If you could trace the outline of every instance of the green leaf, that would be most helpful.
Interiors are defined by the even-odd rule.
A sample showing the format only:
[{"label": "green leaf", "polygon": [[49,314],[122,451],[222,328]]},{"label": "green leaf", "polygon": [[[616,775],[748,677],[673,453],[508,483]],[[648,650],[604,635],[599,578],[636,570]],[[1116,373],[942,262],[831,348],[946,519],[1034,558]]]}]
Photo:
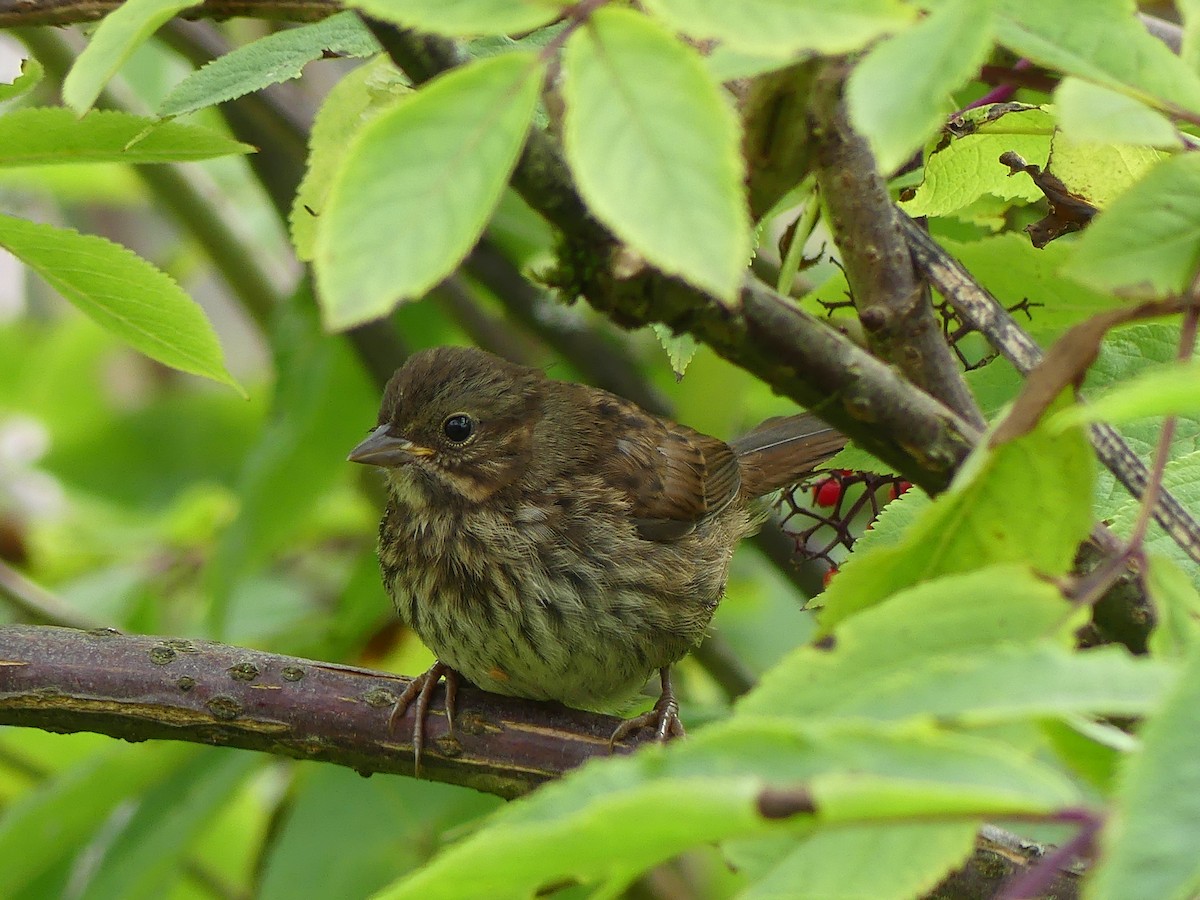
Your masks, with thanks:
[{"label": "green leaf", "polygon": [[1159,106],[1174,104],[1200,114],[1200,77],[1168,49],[1164,43],[1150,35],[1134,14],[1134,5],[1128,0],[1089,0],[1086,16],[1079,15],[1079,7],[1075,0],[1043,0],[1034,4],[1023,0],[1002,0],[1003,15],[997,33],[1001,42],[1015,53],[1046,67],[1089,80]]},{"label": "green leaf", "polygon": [[[1013,309],[1019,305],[1026,311],[1014,313],[1039,340],[1048,340],[1085,318],[1118,306],[1122,303],[1108,293],[1092,290],[1071,279],[1062,276],[1059,271],[1074,250],[1067,242],[1055,241],[1040,249],[1033,247],[1026,235],[1014,231],[969,242],[939,241],[1006,308]],[[990,365],[969,374],[978,375],[994,367]]]},{"label": "green leaf", "polygon": [[1051,749],[1073,770],[1106,795],[1111,795],[1121,757],[1137,746],[1136,739],[1115,726],[1083,716],[1076,715],[1042,720],[1038,725],[1048,741]]},{"label": "green leaf", "polygon": [[0,168],[69,163],[121,162],[130,164],[193,161],[234,154],[253,152],[253,147],[236,141],[207,128],[176,123],[164,123],[118,111],[93,111],[80,121],[65,107],[19,109],[0,116]]},{"label": "green leaf", "polygon": [[1148,146],[1124,144],[1114,145],[1076,142],[1060,132],[1054,136],[1047,170],[1063,182],[1068,191],[1099,208],[1106,208],[1121,194],[1138,181],[1169,155],[1165,152]]},{"label": "green leaf", "polygon": [[1183,31],[1180,58],[1195,72],[1200,73],[1200,0],[1176,0],[1175,6],[1183,21]]},{"label": "green leaf", "polygon": [[[1144,715],[1155,707],[1174,674],[1170,667],[1159,660],[1132,656],[1122,647],[1108,647],[1080,653],[1046,643],[1029,647],[1001,647],[967,656],[948,656],[925,661],[923,665],[890,677],[854,696],[842,698],[832,712],[841,717],[865,716],[884,720],[926,715],[974,726],[1021,719],[1072,714],[1103,715]],[[1028,685],[1024,691],[1013,687],[1018,684]]]},{"label": "green leaf", "polygon": [[803,52],[838,55],[860,49],[879,37],[907,27],[915,19],[915,10],[895,0],[743,0],[736,4],[723,0],[649,0],[644,6],[674,28],[695,38],[716,40],[736,50],[773,56],[788,56]]},{"label": "green leaf", "polygon": [[44,74],[44,69],[36,58],[26,58],[21,61],[20,74],[9,84],[0,83],[0,101],[10,100],[30,90],[40,82]]},{"label": "green leaf", "polygon": [[529,896],[542,887],[571,877],[587,884],[636,873],[687,848],[723,839],[771,834],[800,827],[803,815],[783,826],[760,815],[759,796],[765,788],[806,786],[817,804],[811,825],[952,816],[979,816],[1044,812],[1081,801],[1075,788],[1056,771],[1011,752],[1011,748],[979,738],[941,733],[923,725],[898,728],[843,723],[817,727],[776,719],[747,719],[722,723],[672,747],[649,747],[629,757],[600,759],[502,809],[488,824],[437,855],[429,864],[376,896],[382,900],[450,898],[462,894],[456,875],[468,869],[477,888],[492,897]]},{"label": "green leaf", "polygon": [[819,831],[806,838],[747,890],[738,894],[739,900],[775,900],[796,896],[797,885],[803,885],[804,896],[814,898],[870,898],[874,900],[904,900],[928,895],[950,871],[959,867],[972,852],[979,822],[950,822],[888,823],[884,825],[853,825]]},{"label": "green leaf", "polygon": [[699,55],[649,18],[631,10],[600,9],[566,44],[564,148],[579,188],[592,211],[651,264],[727,301],[735,298],[750,255],[750,226],[743,189],[744,171],[736,119],[720,88],[709,79]]},{"label": "green leaf", "polygon": [[562,15],[567,5],[543,0],[351,0],[347,5],[364,11],[375,17],[413,29],[447,35],[452,37],[519,33],[533,30],[547,24]]},{"label": "green leaf", "polygon": [[320,215],[326,204],[329,188],[344,158],[351,139],[364,124],[409,91],[405,78],[384,55],[349,72],[330,90],[317,113],[309,137],[309,152],[304,176],[295,196],[289,216],[292,240],[300,260],[309,262],[313,259]]},{"label": "green leaf", "polygon": [[218,340],[201,308],[167,275],[126,248],[99,237],[80,234],[74,231],[0,215],[0,245],[42,276],[60,294],[105,329],[148,356],[169,366],[241,389],[225,368]]},{"label": "green leaf", "polygon": [[677,335],[672,332],[669,327],[660,323],[654,323],[651,327],[662,346],[666,351],[673,371],[678,379],[682,377],[695,354],[698,346],[694,338],[688,333],[684,332]]},{"label": "green leaf", "polygon": [[[1177,363],[1180,343],[1180,327],[1178,323],[1146,321],[1119,328],[1109,333],[1102,342],[1099,355],[1088,371],[1082,395],[1088,400],[1160,366],[1169,366]],[[1120,431],[1135,453],[1147,459],[1152,457],[1160,437],[1161,422],[1150,419],[1132,421],[1121,426]],[[1171,447],[1172,459],[1200,450],[1200,418],[1184,417],[1177,420],[1175,437]],[[1125,503],[1130,495],[1103,470],[1100,474],[1101,487],[1109,488],[1109,494],[1098,494],[1104,501]],[[1108,518],[1115,510],[1110,506],[1101,506],[1097,511],[1102,518]]]},{"label": "green leaf", "polygon": [[316,268],[326,325],[343,329],[388,313],[397,300],[421,296],[452,272],[478,239],[497,204],[522,147],[537,102],[543,69],[534,54],[521,52],[480,60],[443,74],[371,121],[353,140],[341,168],[330,187],[327,204],[318,221]]},{"label": "green leaf", "polygon": [[1079,612],[1071,610],[1056,588],[1024,568],[999,565],[968,574],[945,577],[901,592],[845,621],[835,630],[832,650],[804,645],[773,669],[738,705],[737,714],[787,714],[806,720],[857,716],[883,720],[919,716],[953,717],[962,722],[976,724],[1079,712],[1141,712],[1154,703],[1169,672],[1162,664],[1133,658],[1121,650],[1077,654],[1068,649],[1071,633],[1083,622]]},{"label": "green leaf", "polygon": [[[498,798],[446,784],[402,778],[368,780],[345,768],[311,763],[303,768],[294,791],[289,794],[289,809],[268,847],[257,900],[296,900],[300,898],[360,898],[369,896],[404,872],[417,868],[452,831],[500,805]],[[364,830],[363,822],[373,823]]]},{"label": "green leaf", "polygon": [[185,860],[191,856],[191,844],[218,814],[234,792],[261,763],[254,755],[206,748],[160,783],[154,785],[139,798],[132,816],[96,863],[96,870],[87,883],[86,898],[120,897],[124,900],[150,900],[164,895],[175,881]]},{"label": "green leaf", "polygon": [[1081,428],[1058,433],[1041,428],[996,448],[979,447],[960,470],[950,488],[924,510],[899,544],[852,556],[822,596],[825,606],[821,619],[825,629],[908,586],[936,577],[1005,562],[1023,563],[1050,577],[1068,571],[1078,544],[1090,531],[1094,464],[1090,446]]},{"label": "green leaf", "polygon": [[912,200],[901,205],[911,216],[944,216],[966,208],[982,197],[995,197],[1007,200],[1032,202],[1045,196],[1029,179],[1010,177],[1010,169],[998,161],[1003,152],[1014,151],[1031,164],[1044,165],[1048,159],[1054,123],[1050,113],[1038,107],[1017,107],[996,105],[964,114],[960,137],[941,142],[928,153],[922,182]]},{"label": "green leaf", "polygon": [[[1163,484],[1188,511],[1200,508],[1200,452],[1194,451],[1171,460],[1164,471]],[[1145,542],[1146,552],[1166,557],[1174,561],[1191,579],[1193,586],[1200,588],[1200,568],[1188,555],[1155,521],[1150,527]],[[1140,513],[1140,502],[1124,495],[1126,499],[1110,516],[1113,530],[1120,535],[1128,537]],[[1188,419],[1180,423],[1195,421]]]},{"label": "green leaf", "polygon": [[[379,396],[344,339],[321,335],[310,288],[305,281],[288,303],[277,312],[270,337],[278,375],[270,417],[245,461],[237,483],[241,505],[236,519],[223,531],[206,571],[213,636],[228,636],[227,608],[236,583],[286,544],[311,521],[314,506],[322,502],[333,483],[346,477],[345,467],[330,463],[341,460],[362,435],[364,424],[374,420]],[[295,489],[297,483],[306,485],[302,492]]]},{"label": "green leaf", "polygon": [[6,861],[0,868],[0,895],[14,898],[38,876],[54,865],[65,865],[64,854],[84,845],[90,836],[103,825],[115,808],[173,771],[198,753],[198,748],[182,744],[157,743],[137,746],[117,745],[104,752],[89,757],[73,768],[42,784],[6,807],[0,821],[0,857]]},{"label": "green leaf", "polygon": [[379,52],[381,48],[355,12],[343,12],[318,22],[274,33],[242,46],[208,63],[184,79],[159,103],[158,114],[163,117],[183,115],[211,105],[227,101],[281,82],[300,77],[306,63],[322,58],[327,52],[346,57],[367,57]]},{"label": "green leaf", "polygon": [[975,74],[992,47],[993,5],[985,0],[955,0],[942,5],[924,21],[875,47],[852,71],[846,89],[846,103],[852,121],[870,144],[881,172],[891,172],[903,164],[939,129],[947,114],[954,108],[949,95]]},{"label": "green leaf", "polygon": [[1195,154],[1182,154],[1160,164],[1093,220],[1080,239],[1074,256],[1063,270],[1065,274],[1095,288],[1133,298],[1158,298],[1186,293],[1196,275],[1200,259],[1200,158]]},{"label": "green leaf", "polygon": [[139,46],[144,42],[162,25],[183,10],[200,4],[200,0],[126,0],[103,19],[83,52],[78,56],[63,82],[63,99],[68,106],[80,115],[89,110],[106,84]]},{"label": "green leaf", "polygon": [[1176,415],[1194,415],[1200,413],[1200,362],[1190,361],[1147,370],[1128,382],[1116,386],[1096,398],[1091,402],[1070,407],[1054,415],[1047,424],[1053,428],[1062,428],[1087,422],[1106,421],[1114,424],[1146,417]]},{"label": "green leaf", "polygon": [[1174,149],[1183,146],[1180,134],[1167,117],[1126,94],[1070,76],[1061,81],[1054,94],[1056,116],[1064,133],[1074,142],[1141,145]]},{"label": "green leaf", "polygon": [[1187,573],[1173,560],[1164,556],[1150,555],[1145,587],[1156,613],[1156,623],[1149,639],[1150,650],[1156,656],[1163,658],[1180,657],[1200,645],[1200,593],[1190,580]]},{"label": "green leaf", "polygon": [[1143,748],[1129,757],[1120,776],[1115,807],[1102,834],[1103,853],[1091,878],[1089,895],[1097,899],[1137,897],[1180,898],[1195,896],[1200,884],[1200,860],[1194,850],[1200,842],[1200,646],[1194,646],[1184,667],[1158,713],[1143,724],[1140,733]]}]

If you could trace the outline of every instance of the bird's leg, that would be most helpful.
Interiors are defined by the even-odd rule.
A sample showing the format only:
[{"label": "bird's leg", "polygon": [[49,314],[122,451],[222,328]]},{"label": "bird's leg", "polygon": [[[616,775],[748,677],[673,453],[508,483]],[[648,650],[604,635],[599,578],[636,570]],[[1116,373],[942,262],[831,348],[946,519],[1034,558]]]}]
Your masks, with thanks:
[{"label": "bird's leg", "polygon": [[656,728],[656,738],[660,743],[672,738],[685,736],[685,731],[678,714],[679,709],[670,678],[670,666],[660,668],[661,690],[660,697],[653,708],[647,712],[624,721],[615,729],[610,739],[610,751],[615,748],[616,743],[640,729],[647,726]]},{"label": "bird's leg", "polygon": [[414,777],[420,777],[421,759],[425,737],[425,720],[431,700],[439,682],[444,679],[446,684],[445,708],[449,732],[453,732],[459,677],[458,672],[437,660],[425,673],[414,678],[396,701],[389,718],[389,733],[393,730],[397,721],[404,716],[410,706],[416,701],[414,712],[415,718],[412,738],[414,757]]}]

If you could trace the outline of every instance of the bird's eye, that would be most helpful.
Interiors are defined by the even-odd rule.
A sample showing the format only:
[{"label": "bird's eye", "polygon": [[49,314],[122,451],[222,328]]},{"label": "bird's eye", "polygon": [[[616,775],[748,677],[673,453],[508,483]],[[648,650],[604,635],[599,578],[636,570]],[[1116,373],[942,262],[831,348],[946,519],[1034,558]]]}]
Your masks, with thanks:
[{"label": "bird's eye", "polygon": [[464,413],[457,413],[446,418],[442,425],[443,432],[447,439],[456,444],[464,444],[473,436],[475,429],[475,424],[471,417]]}]

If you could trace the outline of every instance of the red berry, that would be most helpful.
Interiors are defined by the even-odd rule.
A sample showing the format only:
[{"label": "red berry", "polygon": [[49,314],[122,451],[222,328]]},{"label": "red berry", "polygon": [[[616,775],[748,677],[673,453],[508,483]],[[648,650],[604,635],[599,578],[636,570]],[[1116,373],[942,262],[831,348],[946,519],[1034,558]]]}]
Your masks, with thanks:
[{"label": "red berry", "polygon": [[824,573],[823,580],[823,586],[828,587],[833,578],[839,571],[838,567],[833,566]]},{"label": "red berry", "polygon": [[895,500],[899,496],[907,492],[912,486],[910,482],[902,480],[897,483],[892,485],[890,489],[890,499]]},{"label": "red berry", "polygon": [[818,483],[814,488],[814,501],[817,506],[826,507],[832,507],[836,505],[842,494],[842,484],[836,478],[831,478]]}]

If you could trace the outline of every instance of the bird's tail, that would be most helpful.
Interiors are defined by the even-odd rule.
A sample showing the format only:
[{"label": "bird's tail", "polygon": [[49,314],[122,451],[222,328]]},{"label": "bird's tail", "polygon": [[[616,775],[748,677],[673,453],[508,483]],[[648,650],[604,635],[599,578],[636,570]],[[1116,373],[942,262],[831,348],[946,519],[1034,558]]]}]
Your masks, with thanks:
[{"label": "bird's tail", "polygon": [[741,494],[747,497],[762,496],[801,480],[820,464],[843,448],[847,442],[845,437],[808,413],[770,419],[730,443],[738,459],[742,479]]}]

